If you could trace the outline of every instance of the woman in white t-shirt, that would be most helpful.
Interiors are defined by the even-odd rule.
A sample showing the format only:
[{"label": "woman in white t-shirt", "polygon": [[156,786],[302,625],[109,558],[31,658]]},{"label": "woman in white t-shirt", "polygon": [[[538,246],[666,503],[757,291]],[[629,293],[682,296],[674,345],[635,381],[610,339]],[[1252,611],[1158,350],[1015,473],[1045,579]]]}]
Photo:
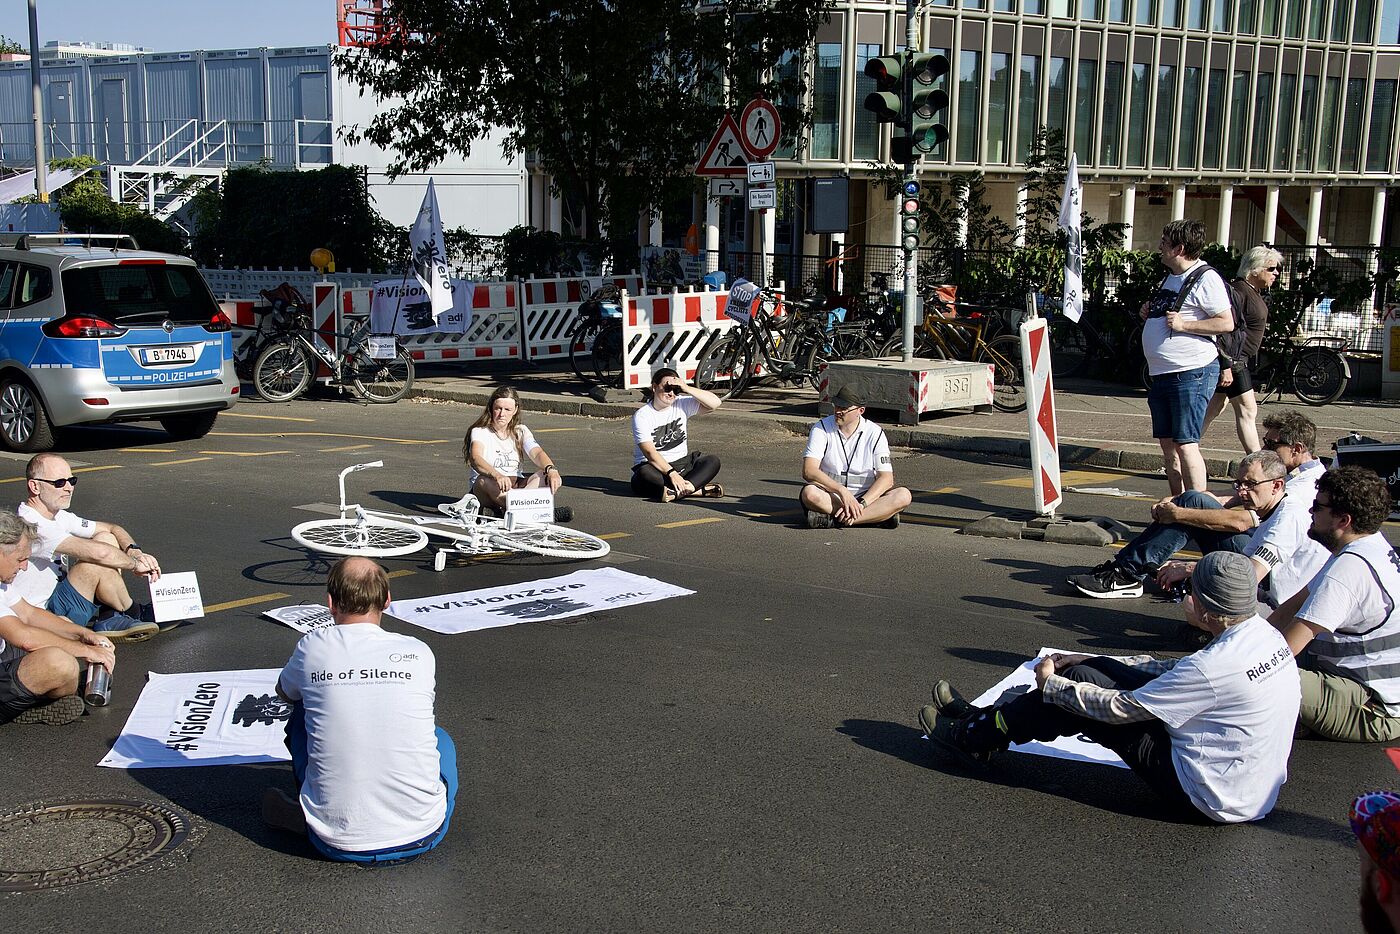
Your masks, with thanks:
[{"label": "woman in white t-shirt", "polygon": [[[563,480],[552,459],[535,440],[530,430],[520,423],[520,403],[518,393],[511,386],[502,386],[493,392],[484,411],[469,430],[463,444],[463,456],[471,470],[470,489],[486,508],[502,514],[506,505],[506,495],[511,489],[548,487],[556,496]],[[567,521],[569,510],[556,508],[556,521]],[[537,469],[527,476],[521,469],[527,458]]]},{"label": "woman in white t-shirt", "polygon": [[662,368],[653,375],[648,402],[633,415],[634,461],[631,485],[636,495],[656,497],[665,503],[695,495],[718,497],[723,495],[722,487],[713,481],[720,469],[719,457],[693,450],[689,444],[688,419],[715,410],[721,405],[721,400],[712,392],[686,384],[673,368]]}]

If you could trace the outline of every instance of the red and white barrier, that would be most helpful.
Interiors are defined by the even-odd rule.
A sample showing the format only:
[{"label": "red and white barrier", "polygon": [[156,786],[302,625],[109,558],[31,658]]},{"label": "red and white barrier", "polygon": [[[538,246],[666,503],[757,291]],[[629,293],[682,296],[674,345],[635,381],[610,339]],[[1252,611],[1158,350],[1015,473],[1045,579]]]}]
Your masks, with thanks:
[{"label": "red and white barrier", "polygon": [[532,279],[521,281],[522,302],[521,306],[525,359],[536,360],[568,357],[568,339],[576,324],[578,307],[590,294],[606,282],[634,294],[644,291],[644,281],[640,275],[633,274],[628,276],[569,278]]},{"label": "red and white barrier", "polygon": [[1022,323],[1020,329],[1023,371],[1028,404],[1027,409],[1029,426],[1033,501],[1036,514],[1053,516],[1063,497],[1058,449],[1057,422],[1054,399],[1048,321],[1043,318],[1032,318]]},{"label": "red and white barrier", "polygon": [[658,368],[671,367],[688,381],[693,379],[698,362],[712,342],[736,324],[724,315],[729,293],[712,291],[698,292],[678,292],[650,295],[631,295],[624,291],[622,298],[623,306],[624,387],[635,389],[650,385],[652,375]]},{"label": "red and white barrier", "polygon": [[518,304],[519,291],[516,281],[507,282],[477,283],[473,296],[471,321],[465,333],[431,333],[399,337],[400,344],[406,348],[415,361],[430,362],[481,359],[519,359],[521,354],[520,310]]}]

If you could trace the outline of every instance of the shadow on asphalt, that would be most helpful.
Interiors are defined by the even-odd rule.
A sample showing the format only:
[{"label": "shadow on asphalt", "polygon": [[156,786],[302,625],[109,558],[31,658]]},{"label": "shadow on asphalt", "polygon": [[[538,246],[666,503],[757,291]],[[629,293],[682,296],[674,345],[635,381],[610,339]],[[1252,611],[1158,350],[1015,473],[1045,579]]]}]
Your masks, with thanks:
[{"label": "shadow on asphalt", "polygon": [[[1010,611],[1072,633],[1080,637],[1085,645],[1103,649],[1147,651],[1186,651],[1178,647],[1173,637],[1177,624],[1162,618],[1080,603],[1062,604],[1053,606],[1035,605],[994,597],[968,596],[963,598],[965,602],[994,609]],[[1130,634],[1134,629],[1142,635]]]},{"label": "shadow on asphalt", "polygon": [[[368,495],[397,508],[430,515],[439,515],[438,504],[455,502],[462,494],[453,495],[441,493],[426,493],[392,490],[371,490]],[[465,479],[463,489],[465,493]]]}]

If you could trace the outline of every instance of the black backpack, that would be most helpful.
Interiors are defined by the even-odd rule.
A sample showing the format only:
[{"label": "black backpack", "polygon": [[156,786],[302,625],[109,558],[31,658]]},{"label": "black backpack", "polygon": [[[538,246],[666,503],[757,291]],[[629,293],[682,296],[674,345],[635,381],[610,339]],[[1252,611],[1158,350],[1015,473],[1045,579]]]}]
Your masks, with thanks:
[{"label": "black backpack", "polygon": [[[1220,276],[1226,287],[1234,324],[1234,330],[1216,335],[1215,339],[1222,366],[1235,366],[1243,364],[1247,360],[1248,330],[1245,316],[1246,298],[1242,289],[1211,267],[1203,263],[1185,276],[1180,288],[1170,300],[1170,311],[1179,312],[1190,291],[1208,270]],[[1164,315],[1169,308],[1160,306],[1151,316]]]}]

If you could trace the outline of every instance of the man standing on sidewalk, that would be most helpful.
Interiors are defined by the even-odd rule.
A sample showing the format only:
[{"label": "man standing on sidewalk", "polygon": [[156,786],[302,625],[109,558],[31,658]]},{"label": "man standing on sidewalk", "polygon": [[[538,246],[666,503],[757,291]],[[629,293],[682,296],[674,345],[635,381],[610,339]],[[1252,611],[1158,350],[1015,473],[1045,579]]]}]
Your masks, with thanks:
[{"label": "man standing on sidewalk", "polygon": [[1168,274],[1157,293],[1139,311],[1144,321],[1142,344],[1152,381],[1148,399],[1154,437],[1162,448],[1164,464],[1172,495],[1188,490],[1206,490],[1207,473],[1199,445],[1207,408],[1219,381],[1219,355],[1214,336],[1234,330],[1234,320],[1225,279],[1200,258],[1206,242],[1205,226],[1201,221],[1177,219],[1164,226],[1158,250]]}]

